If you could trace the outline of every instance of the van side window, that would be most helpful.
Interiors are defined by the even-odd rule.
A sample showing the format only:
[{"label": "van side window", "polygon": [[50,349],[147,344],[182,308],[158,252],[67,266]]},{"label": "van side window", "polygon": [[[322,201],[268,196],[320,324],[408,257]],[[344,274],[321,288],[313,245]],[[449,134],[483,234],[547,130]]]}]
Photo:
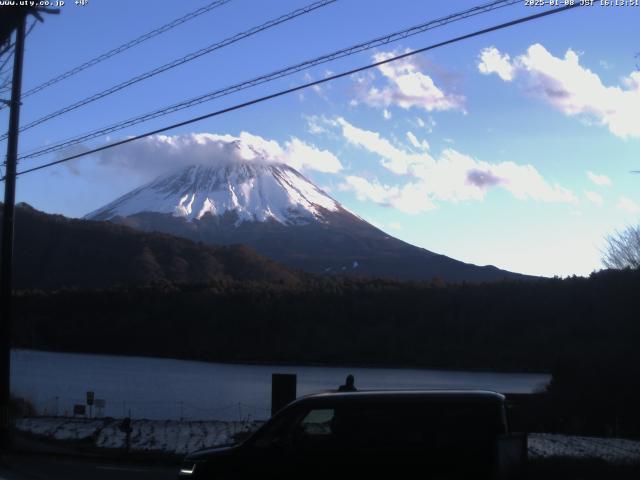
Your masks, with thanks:
[{"label": "van side window", "polygon": [[298,422],[300,418],[298,414],[282,416],[272,423],[271,423],[261,430],[258,431],[258,436],[252,438],[253,447],[260,448],[268,448],[276,446],[283,446],[290,436],[290,433],[292,425]]},{"label": "van side window", "polygon": [[308,412],[308,413],[302,420],[300,424],[301,430],[305,435],[316,436],[324,436],[332,434],[332,428],[331,424],[334,418],[335,413],[333,409],[315,409]]}]

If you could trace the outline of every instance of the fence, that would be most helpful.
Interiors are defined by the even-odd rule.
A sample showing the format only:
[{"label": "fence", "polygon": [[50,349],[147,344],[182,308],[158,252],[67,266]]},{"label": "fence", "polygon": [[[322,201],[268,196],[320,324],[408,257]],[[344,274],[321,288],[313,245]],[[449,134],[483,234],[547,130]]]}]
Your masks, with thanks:
[{"label": "fence", "polygon": [[[205,407],[188,400],[170,401],[116,400],[104,399],[96,399],[93,406],[86,406],[84,417],[97,418],[103,418],[107,417],[118,418],[130,417],[134,419],[148,419],[194,421],[205,420],[238,421],[242,422],[268,419],[270,415],[270,410],[267,405],[260,405],[237,402]],[[55,396],[41,401],[35,402],[34,406],[38,415],[47,416],[74,417],[74,405],[86,405],[86,398],[79,398]],[[101,403],[96,400],[102,400],[103,406],[95,405]]]}]

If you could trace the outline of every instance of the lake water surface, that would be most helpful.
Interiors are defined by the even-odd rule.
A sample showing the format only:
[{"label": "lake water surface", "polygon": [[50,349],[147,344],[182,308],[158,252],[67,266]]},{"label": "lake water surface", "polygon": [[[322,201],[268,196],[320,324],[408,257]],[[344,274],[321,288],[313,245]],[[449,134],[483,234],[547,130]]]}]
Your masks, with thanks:
[{"label": "lake water surface", "polygon": [[506,393],[528,393],[544,387],[551,380],[549,375],[537,374],[451,371],[420,369],[282,366],[225,364],[154,358],[62,353],[15,349],[12,353],[12,394],[30,400],[41,414],[72,414],[74,404],[85,404],[86,390],[94,391],[96,398],[105,400],[105,407],[101,413],[106,416],[121,417],[130,413],[134,418],[208,420],[267,419],[270,411],[271,373],[297,373],[298,396],[334,389],[343,382],[347,374],[354,374],[358,389],[435,389],[440,388],[485,389]]}]

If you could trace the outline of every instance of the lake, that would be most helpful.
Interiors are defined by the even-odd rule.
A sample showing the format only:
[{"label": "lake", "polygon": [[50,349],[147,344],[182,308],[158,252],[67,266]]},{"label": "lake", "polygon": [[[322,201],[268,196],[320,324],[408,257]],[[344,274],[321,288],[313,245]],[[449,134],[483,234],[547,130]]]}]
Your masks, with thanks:
[{"label": "lake", "polygon": [[271,373],[297,373],[298,396],[335,389],[350,373],[354,375],[358,389],[436,389],[440,388],[485,389],[506,393],[529,393],[544,387],[550,380],[550,375],[544,374],[453,371],[423,369],[299,366],[284,366],[225,364],[155,358],[63,353],[28,350],[13,350],[12,355],[12,394],[32,401],[39,414],[56,415],[72,414],[74,404],[84,404],[87,390],[95,392],[95,398],[105,400],[105,407],[99,413],[106,416],[121,417],[129,414],[135,418],[160,419],[211,420],[266,419],[270,415]]}]

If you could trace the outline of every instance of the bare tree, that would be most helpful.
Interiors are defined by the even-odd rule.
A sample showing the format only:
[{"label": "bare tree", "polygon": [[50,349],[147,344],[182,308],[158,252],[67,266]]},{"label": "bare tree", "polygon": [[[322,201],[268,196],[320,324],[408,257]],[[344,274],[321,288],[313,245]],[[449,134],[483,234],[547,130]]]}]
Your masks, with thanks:
[{"label": "bare tree", "polygon": [[7,67],[7,64],[9,64],[12,57],[12,45],[8,43],[0,45],[0,95],[7,92],[11,83],[10,67]]},{"label": "bare tree", "polygon": [[618,231],[606,238],[607,245],[603,253],[602,263],[608,268],[620,269],[629,268],[640,268],[640,225],[635,226],[631,226],[620,232]]}]

